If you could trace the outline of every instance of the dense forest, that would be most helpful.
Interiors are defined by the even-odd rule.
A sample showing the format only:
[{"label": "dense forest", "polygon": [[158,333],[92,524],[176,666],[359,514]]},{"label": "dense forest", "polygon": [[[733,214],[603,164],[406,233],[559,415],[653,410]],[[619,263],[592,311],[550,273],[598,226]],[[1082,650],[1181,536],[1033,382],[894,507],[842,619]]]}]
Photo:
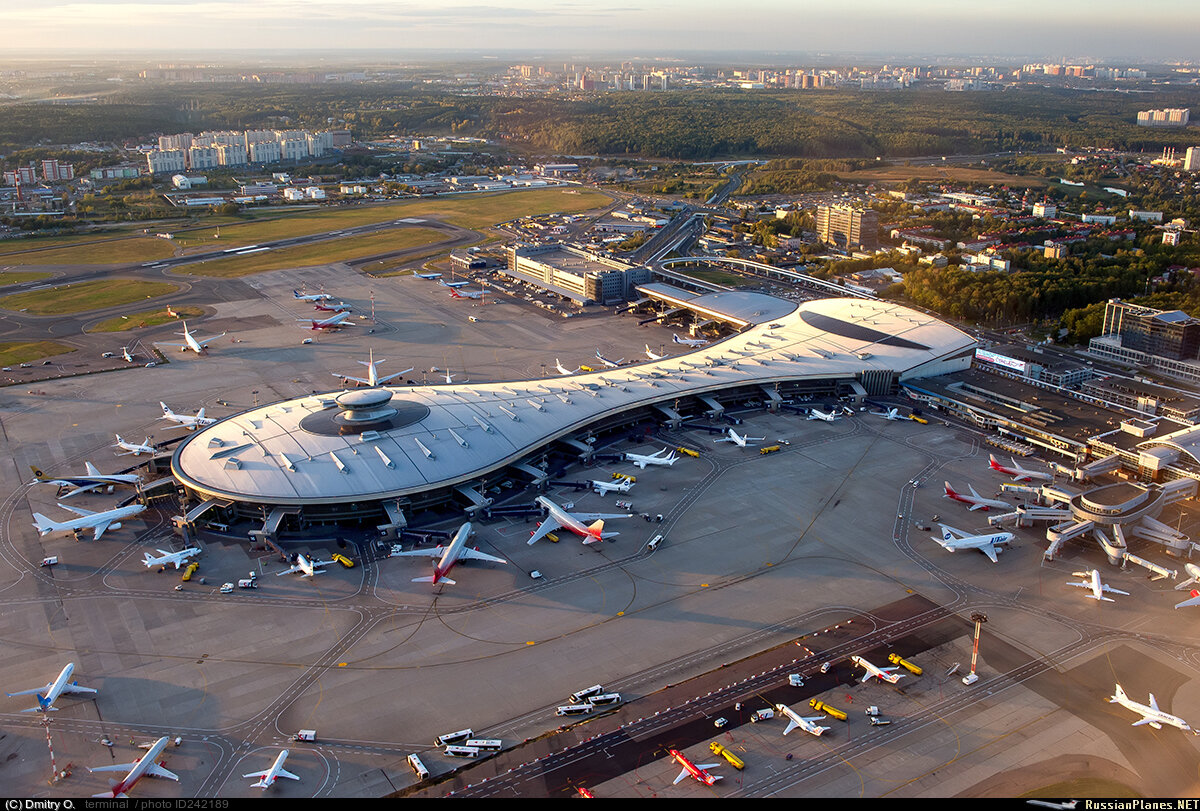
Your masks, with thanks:
[{"label": "dense forest", "polygon": [[347,126],[361,139],[401,134],[458,134],[493,138],[541,152],[698,159],[744,156],[835,158],[905,157],[938,154],[1050,149],[1060,146],[1104,146],[1130,150],[1152,150],[1193,145],[1185,132],[1136,127],[1136,111],[1155,106],[1196,106],[1197,94],[1177,91],[1133,95],[1036,88],[970,93],[915,90],[876,93],[846,90],[792,92],[715,90],[547,95],[532,97],[461,96],[412,88],[408,85],[264,86],[192,85],[123,87],[95,100],[64,104],[12,102],[0,105],[0,151],[43,144],[146,139],[150,134],[209,129]]}]

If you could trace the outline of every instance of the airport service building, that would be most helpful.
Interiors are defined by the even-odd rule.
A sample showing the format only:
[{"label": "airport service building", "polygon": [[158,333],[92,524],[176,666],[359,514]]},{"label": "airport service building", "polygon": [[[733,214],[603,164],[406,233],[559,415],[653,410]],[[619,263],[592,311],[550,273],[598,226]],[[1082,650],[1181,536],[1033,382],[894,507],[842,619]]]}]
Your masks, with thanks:
[{"label": "airport service building", "polygon": [[255,521],[266,538],[314,524],[351,522],[378,526],[385,534],[403,528],[416,513],[450,507],[470,513],[489,506],[499,484],[543,484],[567,463],[588,462],[606,442],[628,436],[633,427],[643,430],[750,405],[784,409],[792,398],[887,394],[901,382],[969,368],[974,348],[974,338],[932,316],[886,301],[836,298],[796,303],[757,293],[732,291],[692,297],[686,305],[742,328],[729,338],[666,358],[593,373],[511,382],[370,388],[302,397],[238,413],[192,435],[178,446],[172,458],[172,472],[185,491],[189,510],[183,522],[190,527],[212,522]]}]

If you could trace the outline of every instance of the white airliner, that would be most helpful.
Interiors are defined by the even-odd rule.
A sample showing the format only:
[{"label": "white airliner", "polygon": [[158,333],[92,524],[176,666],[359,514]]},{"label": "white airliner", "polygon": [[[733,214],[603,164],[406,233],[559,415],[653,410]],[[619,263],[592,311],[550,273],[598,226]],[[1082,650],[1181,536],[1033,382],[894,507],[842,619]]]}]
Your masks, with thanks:
[{"label": "white airliner", "polygon": [[480,299],[485,295],[485,291],[470,291],[463,289],[452,289],[449,297],[457,299]]},{"label": "white airliner", "polygon": [[905,418],[899,414],[899,408],[892,408],[883,412],[870,412],[878,416],[882,417],[888,420],[901,420]]},{"label": "white airliner", "polygon": [[394,556],[415,556],[437,558],[433,576],[413,578],[412,582],[428,582],[434,585],[445,583],[453,585],[457,582],[445,576],[457,563],[464,560],[477,560],[503,564],[508,562],[500,558],[466,547],[466,543],[472,531],[471,525],[468,521],[460,527],[448,546],[425,549],[417,549],[407,552],[394,553]]},{"label": "white airliner", "polygon": [[1185,731],[1192,731],[1190,726],[1182,718],[1160,711],[1153,693],[1149,694],[1149,705],[1145,705],[1135,702],[1128,698],[1119,682],[1115,687],[1115,694],[1108,699],[1108,703],[1115,703],[1143,716],[1141,720],[1133,722],[1132,726],[1148,725],[1155,729],[1161,729],[1163,724],[1173,726]]},{"label": "white airliner", "polygon": [[1085,571],[1074,572],[1073,576],[1084,578],[1079,582],[1068,581],[1067,585],[1088,589],[1093,593],[1084,596],[1100,601],[1115,602],[1112,598],[1103,596],[1104,592],[1129,596],[1128,592],[1118,590],[1102,583],[1098,568]]},{"label": "white airliner", "polygon": [[947,551],[954,552],[963,549],[977,549],[987,556],[993,563],[998,562],[998,552],[997,545],[1011,542],[1015,535],[1010,532],[1003,532],[981,535],[973,535],[943,524],[938,524],[942,531],[941,536],[930,536]]},{"label": "white airliner", "polygon": [[74,513],[81,517],[63,522],[57,522],[37,512],[33,512],[34,526],[42,537],[54,532],[70,532],[77,535],[81,530],[93,529],[93,540],[98,540],[107,529],[120,529],[122,520],[133,517],[146,509],[145,505],[133,504],[101,512],[95,512],[59,504],[59,507]]},{"label": "white airliner", "polygon": [[155,550],[160,553],[160,557],[156,557],[145,551],[143,561],[147,568],[152,568],[173,564],[177,570],[192,557],[201,554],[202,550],[195,547],[191,547],[178,552],[170,552],[160,549]]},{"label": "white airliner", "polygon": [[110,487],[117,484],[136,484],[141,478],[136,474],[102,474],[91,462],[85,462],[86,473],[80,476],[54,477],[48,476],[35,466],[30,466],[36,478],[33,483],[47,483],[56,485],[60,491],[69,487],[74,488],[59,497],[67,498],[103,487]]},{"label": "white airliner", "polygon": [[176,333],[184,338],[184,343],[180,344],[169,344],[178,348],[182,352],[186,351],[190,349],[198,354],[204,354],[208,344],[224,336],[226,333],[199,340],[190,332],[185,321],[182,322],[184,330],[182,333]]},{"label": "white airliner", "polygon": [[621,364],[625,362],[623,358],[615,362],[602,356],[599,350],[596,350],[595,357],[603,363],[606,367],[613,368],[617,368]]},{"label": "white airliner", "polygon": [[748,442],[762,441],[766,437],[752,437],[745,435],[739,435],[732,426],[727,429],[728,436],[720,439],[714,440],[715,443],[730,442],[736,444],[740,447],[745,448]]},{"label": "white airliner", "polygon": [[341,302],[334,304],[330,303],[318,302],[314,305],[314,310],[326,312],[351,312],[353,309],[352,305]]},{"label": "white airliner", "polygon": [[124,360],[131,363],[135,362],[135,357],[133,353],[131,353],[127,347],[122,347],[122,356]]},{"label": "white airliner", "polygon": [[[1188,579],[1176,585],[1174,590],[1181,590],[1186,589],[1193,584],[1200,582],[1200,566],[1190,563],[1184,563],[1185,572],[1189,575]],[[35,468],[35,473],[37,472]]]},{"label": "white airliner", "polygon": [[331,564],[335,561],[322,561],[310,560],[302,554],[297,554],[296,563],[290,568],[277,573],[277,576],[300,572],[302,577],[312,577],[319,573],[324,573],[325,570],[319,567]]},{"label": "white airliner", "polygon": [[74,664],[68,662],[54,681],[42,687],[6,694],[10,697],[25,695],[36,695],[39,705],[21,712],[44,712],[57,711],[53,704],[63,693],[74,694],[88,694],[95,695],[97,690],[81,686],[71,680]]},{"label": "white airliner", "polygon": [[854,664],[864,668],[865,672],[860,682],[864,683],[872,678],[878,678],[891,684],[897,684],[899,679],[907,675],[903,673],[895,673],[900,668],[896,667],[880,668],[872,664],[860,656],[855,655],[850,657],[850,661]]},{"label": "white airliner", "polygon": [[691,347],[699,347],[707,345],[708,341],[703,339],[698,339],[682,338],[676,334],[673,334],[673,343],[685,345]]},{"label": "white airliner", "polygon": [[991,470],[1009,475],[1016,481],[1053,481],[1053,476],[1048,473],[1032,471],[1022,467],[1016,462],[1015,457],[1011,457],[1011,466],[1001,465],[993,454],[989,454],[989,466]]},{"label": "white airliner", "polygon": [[163,416],[159,419],[167,419],[177,424],[171,427],[182,427],[193,431],[201,427],[209,426],[218,421],[214,418],[208,418],[204,416],[205,409],[201,408],[195,416],[174,413],[164,402],[160,401],[160,405],[163,411]]},{"label": "white airliner", "polygon": [[167,746],[169,738],[164,736],[156,741],[141,758],[133,762],[92,768],[88,767],[90,773],[129,770],[125,778],[120,781],[110,781],[110,791],[93,795],[93,797],[116,798],[126,798],[128,792],[144,776],[164,778],[179,782],[179,777],[155,762]]},{"label": "white airliner", "polygon": [[803,717],[786,705],[781,703],[776,705],[776,711],[787,718],[789,722],[783,733],[785,736],[797,728],[816,736],[822,735],[825,731],[829,731],[830,727],[818,726],[815,722],[826,719],[824,715],[820,716]]},{"label": "white airliner", "polygon": [[245,774],[244,778],[257,778],[258,782],[254,783],[251,787],[268,788],[279,778],[283,778],[300,781],[300,777],[290,772],[286,771],[283,767],[290,752],[286,749],[282,749],[271,767],[264,771]]},{"label": "white airliner", "polygon": [[647,356],[650,360],[657,360],[662,359],[665,355],[656,353],[651,350],[647,344],[645,344],[645,352]]},{"label": "white airliner", "polygon": [[335,377],[361,385],[372,387],[383,385],[391,380],[413,371],[413,367],[396,373],[381,377],[377,373],[377,365],[385,363],[386,359],[374,361],[372,348],[369,352],[369,362],[358,361],[356,362],[367,367],[367,375],[366,379],[336,373],[332,373]]},{"label": "white airliner", "polygon": [[311,319],[296,319],[301,322],[311,323],[311,330],[338,329],[344,326],[351,326],[352,322],[347,323],[351,313],[343,312],[339,312],[327,318],[319,320]]},{"label": "white airliner", "polygon": [[471,283],[468,281],[456,281],[448,282],[440,281],[437,283],[441,286],[455,289],[465,287]]},{"label": "white airliner", "polygon": [[567,369],[563,366],[557,357],[555,365],[558,372],[563,375],[573,375],[583,370],[579,368],[572,371]]},{"label": "white airliner", "polygon": [[310,294],[302,294],[295,290],[292,291],[296,299],[313,302],[331,300],[334,298],[332,295],[324,293]]},{"label": "white airliner", "polygon": [[414,273],[415,277],[427,280],[434,280],[439,279],[444,275],[440,273]]},{"label": "white airliner", "polygon": [[153,455],[156,451],[148,436],[145,438],[143,443],[139,444],[125,441],[119,434],[115,434],[117,442],[111,447],[124,449],[127,453],[120,453],[117,455],[132,455],[139,456],[143,453]]},{"label": "white airliner", "polygon": [[812,420],[820,420],[828,422],[833,422],[840,418],[841,414],[837,410],[832,410],[827,413],[817,408],[813,407],[809,411],[807,419]]},{"label": "white airliner", "polygon": [[591,480],[592,489],[598,494],[605,495],[610,492],[618,492],[625,493],[630,491],[635,483],[627,479],[623,479],[618,481],[607,481]]},{"label": "white airliner", "polygon": [[531,545],[557,529],[566,529],[582,537],[584,544],[591,544],[618,535],[618,532],[603,532],[604,524],[606,519],[628,518],[632,517],[632,513],[614,514],[586,513],[570,513],[544,496],[538,496],[535,501],[548,511],[548,517],[541,522],[527,543]]},{"label": "white airliner", "polygon": [[668,466],[672,466],[680,458],[673,449],[667,457],[661,455],[669,451],[665,448],[653,454],[647,455],[625,452],[625,460],[644,470],[647,465]]},{"label": "white airliner", "polygon": [[977,493],[972,486],[968,484],[969,495],[957,493],[948,482],[944,482],[945,493],[944,497],[970,505],[969,510],[973,511],[977,510],[1002,509],[1013,509],[1012,505],[1001,500],[984,498]]}]

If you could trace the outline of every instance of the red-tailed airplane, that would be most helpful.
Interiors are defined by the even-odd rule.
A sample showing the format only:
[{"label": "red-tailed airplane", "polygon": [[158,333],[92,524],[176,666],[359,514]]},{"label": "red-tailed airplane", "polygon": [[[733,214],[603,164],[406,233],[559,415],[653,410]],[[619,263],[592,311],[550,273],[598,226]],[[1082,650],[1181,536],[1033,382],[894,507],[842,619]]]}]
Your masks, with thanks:
[{"label": "red-tailed airplane", "polygon": [[[594,543],[619,534],[615,532],[603,532],[605,519],[633,517],[631,513],[617,514],[598,514],[570,513],[544,496],[538,496],[535,501],[548,511],[548,516],[531,535],[528,544],[532,544],[559,528],[564,528],[584,538],[583,544]],[[585,524],[590,521],[595,523]]]},{"label": "red-tailed airplane", "polygon": [[503,564],[505,560],[465,547],[466,543],[471,533],[471,525],[468,521],[461,526],[447,547],[439,546],[434,549],[423,549],[394,553],[393,556],[424,556],[438,559],[432,576],[414,578],[412,582],[428,582],[436,585],[440,583],[455,584],[455,581],[446,576],[456,563],[463,560],[479,560]]},{"label": "red-tailed airplane", "polygon": [[851,662],[865,669],[865,673],[860,681],[864,683],[871,678],[874,677],[892,684],[896,684],[898,680],[907,674],[897,673],[898,667],[880,668],[872,664],[860,656],[855,655],[851,657]]},{"label": "red-tailed airplane", "polygon": [[945,497],[970,505],[969,510],[982,510],[986,511],[991,508],[1002,509],[1011,509],[1012,505],[997,499],[988,499],[979,495],[972,486],[968,485],[969,495],[956,492],[948,482],[944,482],[945,492]]},{"label": "red-tailed airplane", "polygon": [[340,329],[341,327],[350,325],[347,321],[350,317],[349,312],[339,312],[323,320],[298,319],[299,321],[311,321],[311,329],[315,330],[334,329]]},{"label": "red-tailed airplane", "polygon": [[669,753],[672,758],[683,767],[680,773],[672,783],[677,784],[687,777],[692,777],[704,785],[711,786],[723,778],[719,775],[712,775],[707,770],[722,764],[716,763],[695,765],[680,752],[670,748]]},{"label": "red-tailed airplane", "polygon": [[450,295],[451,298],[460,299],[479,299],[484,295],[484,291],[470,291],[459,289],[452,289]]},{"label": "red-tailed airplane", "polygon": [[314,310],[329,312],[350,312],[353,306],[340,302],[336,304],[332,304],[321,302],[317,302],[314,306]]},{"label": "red-tailed airplane", "polygon": [[134,762],[93,768],[88,767],[90,772],[131,770],[122,781],[110,781],[111,791],[93,795],[95,797],[120,798],[127,797],[127,792],[144,776],[167,778],[178,782],[180,777],[154,762],[159,757],[168,743],[168,737],[162,737],[155,742],[141,758]]},{"label": "red-tailed airplane", "polygon": [[989,466],[991,470],[1009,475],[1016,481],[1053,481],[1052,474],[1028,470],[1022,467],[1016,462],[1015,458],[1011,459],[1011,466],[1001,465],[994,455],[989,454]]}]

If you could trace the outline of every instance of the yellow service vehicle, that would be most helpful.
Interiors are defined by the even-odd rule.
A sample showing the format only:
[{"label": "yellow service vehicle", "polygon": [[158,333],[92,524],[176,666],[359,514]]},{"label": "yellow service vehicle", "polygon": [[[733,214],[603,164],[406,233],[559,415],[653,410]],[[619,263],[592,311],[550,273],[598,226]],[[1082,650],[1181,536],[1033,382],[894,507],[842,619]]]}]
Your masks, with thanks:
[{"label": "yellow service vehicle", "polygon": [[692,449],[681,446],[676,449],[680,452],[688,456],[695,458],[699,458],[699,453]]},{"label": "yellow service vehicle", "polygon": [[773,445],[771,446],[767,446],[759,449],[760,455],[766,455],[781,450],[781,446],[777,445]]},{"label": "yellow service vehicle", "polygon": [[842,721],[847,721],[847,715],[845,712],[830,706],[814,698],[809,701],[809,705],[815,710],[825,713],[832,717]]},{"label": "yellow service vehicle", "polygon": [[610,475],[615,480],[626,480],[633,484],[637,482],[636,476],[630,474],[620,473],[615,472]]},{"label": "yellow service vehicle", "polygon": [[908,418],[923,425],[928,425],[928,420],[918,416],[910,415]]},{"label": "yellow service vehicle", "polygon": [[595,370],[594,368],[584,365],[580,365],[579,370],[585,372],[594,372]]},{"label": "yellow service vehicle", "polygon": [[186,568],[181,579],[185,582],[189,581],[194,573],[198,570],[199,566],[198,562],[191,562]]},{"label": "yellow service vehicle", "polygon": [[710,743],[710,749],[713,753],[722,757],[731,765],[736,769],[743,770],[745,765],[740,758],[718,742],[715,741]]},{"label": "yellow service vehicle", "polygon": [[351,559],[339,553],[334,553],[332,556],[332,560],[341,564],[346,568],[353,568],[355,564]]},{"label": "yellow service vehicle", "polygon": [[922,668],[904,659],[897,654],[893,653],[888,656],[888,661],[904,668],[914,675],[919,677],[923,672]]}]

